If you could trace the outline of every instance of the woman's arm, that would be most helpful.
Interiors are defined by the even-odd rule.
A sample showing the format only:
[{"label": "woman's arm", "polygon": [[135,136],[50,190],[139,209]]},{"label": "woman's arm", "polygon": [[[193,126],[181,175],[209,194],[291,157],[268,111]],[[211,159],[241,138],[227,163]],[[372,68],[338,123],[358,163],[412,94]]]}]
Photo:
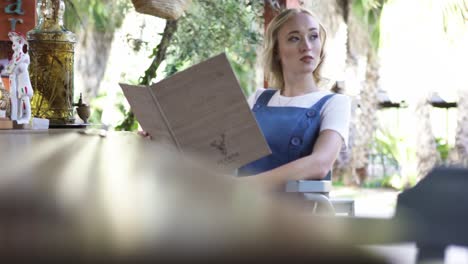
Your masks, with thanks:
[{"label": "woman's arm", "polygon": [[257,183],[265,188],[273,190],[284,187],[286,183],[291,180],[300,180],[313,179],[320,180],[324,178],[331,169],[340,151],[343,140],[338,132],[331,130],[325,130],[320,133],[314,147],[313,152],[309,155],[269,171],[264,172],[253,176],[254,177],[243,177],[239,179]]}]

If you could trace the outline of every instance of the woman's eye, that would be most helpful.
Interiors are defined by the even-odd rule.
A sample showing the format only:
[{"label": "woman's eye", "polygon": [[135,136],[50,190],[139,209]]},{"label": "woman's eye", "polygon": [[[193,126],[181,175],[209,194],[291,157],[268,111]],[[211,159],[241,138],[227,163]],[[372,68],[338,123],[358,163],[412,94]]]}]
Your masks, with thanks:
[{"label": "woman's eye", "polygon": [[295,42],[299,41],[299,38],[294,36],[292,38],[291,36],[288,40],[292,42]]},{"label": "woman's eye", "polygon": [[310,40],[314,40],[318,38],[318,35],[317,35],[313,34],[315,35],[310,35],[309,38]]}]

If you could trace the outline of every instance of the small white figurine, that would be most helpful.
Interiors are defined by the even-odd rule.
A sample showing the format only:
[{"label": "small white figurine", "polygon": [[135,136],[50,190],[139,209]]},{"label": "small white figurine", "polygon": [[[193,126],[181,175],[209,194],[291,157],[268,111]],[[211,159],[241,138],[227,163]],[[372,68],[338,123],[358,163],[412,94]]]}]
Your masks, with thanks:
[{"label": "small white figurine", "polygon": [[11,120],[16,120],[18,124],[25,124],[29,123],[31,116],[31,99],[33,95],[33,91],[28,72],[28,66],[30,63],[30,57],[28,53],[28,44],[24,36],[15,32],[8,32],[9,39],[12,41],[13,56],[6,68],[6,73],[9,74],[10,89],[11,107]]}]

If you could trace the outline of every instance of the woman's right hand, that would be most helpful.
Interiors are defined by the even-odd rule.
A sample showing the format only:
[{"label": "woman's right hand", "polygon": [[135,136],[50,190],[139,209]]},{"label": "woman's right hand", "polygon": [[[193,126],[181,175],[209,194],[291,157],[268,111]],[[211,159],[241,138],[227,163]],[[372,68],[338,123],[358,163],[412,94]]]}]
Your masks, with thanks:
[{"label": "woman's right hand", "polygon": [[152,139],[152,137],[148,132],[144,131],[138,131],[137,134],[145,138]]}]

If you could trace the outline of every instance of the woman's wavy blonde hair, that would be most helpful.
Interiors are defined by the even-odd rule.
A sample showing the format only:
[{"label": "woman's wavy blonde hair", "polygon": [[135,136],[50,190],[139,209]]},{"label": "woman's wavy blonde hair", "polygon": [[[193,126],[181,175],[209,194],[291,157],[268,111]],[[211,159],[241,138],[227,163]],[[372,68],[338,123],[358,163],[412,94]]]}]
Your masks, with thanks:
[{"label": "woman's wavy blonde hair", "polygon": [[325,57],[325,52],[324,47],[326,42],[327,36],[326,30],[320,22],[315,14],[308,10],[303,8],[291,8],[283,11],[272,19],[267,28],[265,35],[263,54],[265,76],[268,82],[270,87],[274,87],[282,90],[284,87],[284,82],[282,65],[278,57],[278,33],[281,27],[292,17],[300,13],[305,13],[316,19],[319,25],[319,35],[322,45],[320,53],[320,59],[316,68],[313,72],[314,79],[316,83],[322,80],[320,73]]}]

